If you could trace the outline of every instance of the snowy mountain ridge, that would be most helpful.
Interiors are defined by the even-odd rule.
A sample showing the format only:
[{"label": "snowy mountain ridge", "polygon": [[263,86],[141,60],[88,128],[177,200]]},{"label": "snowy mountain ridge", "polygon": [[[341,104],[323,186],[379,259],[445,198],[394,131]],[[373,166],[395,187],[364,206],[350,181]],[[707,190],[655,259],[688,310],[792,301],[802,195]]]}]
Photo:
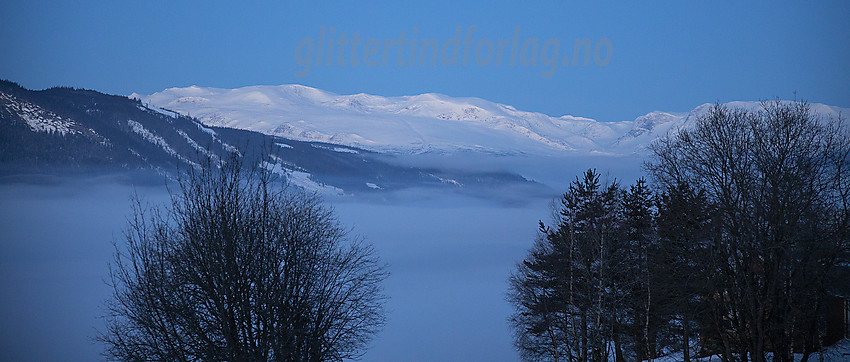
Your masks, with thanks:
[{"label": "snowy mountain ridge", "polygon": [[[537,112],[522,111],[510,106],[472,97],[454,97],[433,93],[409,96],[387,97],[365,94],[341,95],[301,85],[282,85],[278,86],[251,86],[234,89],[199,87],[171,88],[149,95],[132,94],[130,98],[137,98],[154,107],[198,118],[207,125],[239,128],[299,140],[331,143],[383,152],[406,154],[470,151],[497,154],[540,154],[549,155],[563,153],[627,154],[639,152],[653,140],[690,123],[710,108],[710,103],[702,104],[689,112],[677,113],[654,111],[630,121],[601,122],[590,118],[567,115],[556,117]],[[828,118],[837,118],[839,113],[849,114],[846,109],[813,103],[812,110]],[[728,102],[728,107],[759,108],[759,102]]]},{"label": "snowy mountain ridge", "polygon": [[288,181],[291,185],[331,196],[371,195],[413,188],[439,189],[454,192],[473,193],[505,187],[529,190],[542,190],[546,187],[512,172],[501,170],[473,170],[443,167],[439,165],[418,166],[406,164],[392,156],[336,144],[300,141],[247,130],[205,126],[195,119],[170,111],[145,106],[140,101],[90,90],[61,87],[32,91],[10,81],[0,80],[0,181],[7,177],[121,174],[133,177],[174,176],[182,170],[201,167],[206,163],[229,162],[234,156],[245,164],[260,167]]}]

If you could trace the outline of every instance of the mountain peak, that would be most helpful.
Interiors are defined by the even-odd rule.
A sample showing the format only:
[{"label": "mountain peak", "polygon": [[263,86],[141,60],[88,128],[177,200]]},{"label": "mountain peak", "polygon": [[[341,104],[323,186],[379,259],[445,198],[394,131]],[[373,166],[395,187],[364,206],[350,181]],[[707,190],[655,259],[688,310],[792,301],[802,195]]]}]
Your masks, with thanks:
[{"label": "mountain peak", "polygon": [[[196,117],[207,125],[232,127],[301,140],[326,142],[383,152],[402,153],[477,151],[492,153],[556,154],[566,151],[579,152],[630,153],[642,150],[638,144],[649,142],[706,111],[712,103],[701,104],[690,112],[679,113],[654,111],[630,121],[602,122],[589,118],[570,115],[555,117],[541,113],[518,110],[514,107],[473,97],[453,97],[438,93],[428,93],[406,96],[387,97],[362,93],[342,95],[299,84],[286,84],[277,86],[250,86],[233,89],[198,87],[172,88],[146,96],[138,96],[146,103]],[[752,108],[759,106],[759,102],[729,102],[730,107]],[[815,104],[812,110],[828,112],[830,117],[841,109]]]}]

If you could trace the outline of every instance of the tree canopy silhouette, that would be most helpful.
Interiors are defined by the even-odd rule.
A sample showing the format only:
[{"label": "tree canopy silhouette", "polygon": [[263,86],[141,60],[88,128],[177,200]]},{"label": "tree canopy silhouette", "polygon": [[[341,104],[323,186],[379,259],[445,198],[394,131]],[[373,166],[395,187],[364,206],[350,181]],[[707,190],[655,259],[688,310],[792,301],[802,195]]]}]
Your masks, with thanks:
[{"label": "tree canopy silhouette", "polygon": [[207,167],[190,170],[179,178],[178,191],[172,193],[170,206],[144,207],[137,197],[125,233],[124,244],[117,245],[109,279],[114,292],[107,306],[107,328],[97,337],[107,346],[105,357],[121,360],[215,360],[334,361],[361,356],[366,345],[385,323],[382,283],[388,274],[373,248],[361,239],[349,237],[330,209],[324,206],[318,197],[277,184],[263,170],[243,168],[235,156],[227,162],[207,162]]}]

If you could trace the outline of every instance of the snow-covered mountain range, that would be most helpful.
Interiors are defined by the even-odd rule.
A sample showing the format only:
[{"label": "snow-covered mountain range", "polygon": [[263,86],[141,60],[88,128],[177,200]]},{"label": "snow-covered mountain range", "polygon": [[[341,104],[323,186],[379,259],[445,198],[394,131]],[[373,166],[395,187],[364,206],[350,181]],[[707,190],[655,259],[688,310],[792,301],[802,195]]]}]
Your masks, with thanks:
[{"label": "snow-covered mountain range", "polygon": [[[500,188],[556,189],[582,168],[593,167],[617,170],[617,174],[639,174],[640,163],[646,158],[645,147],[658,137],[685,127],[709,110],[711,104],[704,104],[686,113],[653,112],[629,121],[605,122],[574,116],[553,117],[475,98],[456,98],[438,94],[396,97],[385,97],[362,94],[339,95],[299,85],[263,86],[228,89],[191,87],[170,89],[147,96],[135,94],[129,98],[69,87],[33,91],[7,81],[0,81],[0,176],[24,173],[90,172],[93,168],[111,170],[155,170],[164,174],[181,168],[196,167],[206,156],[218,161],[235,154],[252,164],[256,163],[301,187],[333,194],[355,194],[428,187],[494,192]],[[812,111],[827,119],[836,119],[849,110],[820,104],[810,104]],[[759,102],[728,102],[730,108],[758,109]]]},{"label": "snow-covered mountain range", "polygon": [[[380,152],[411,154],[432,152],[445,153],[460,151],[474,151],[497,154],[536,154],[551,155],[569,153],[629,154],[640,151],[653,140],[689,123],[708,110],[711,104],[703,104],[688,112],[678,113],[655,111],[632,120],[608,122],[568,115],[557,117],[535,112],[521,111],[511,106],[471,97],[453,97],[432,93],[411,96],[387,97],[365,94],[341,95],[301,85],[281,85],[277,86],[252,86],[234,89],[198,87],[172,88],[149,95],[130,95],[150,105],[198,118],[207,125],[239,128],[304,141],[316,141],[362,148]],[[849,114],[847,109],[819,104],[811,104],[812,110],[828,118],[837,118],[839,113]],[[759,102],[729,102],[728,106],[754,109],[759,107]]]},{"label": "snow-covered mountain range", "polygon": [[433,188],[473,192],[501,187],[526,187],[534,189],[542,186],[517,174],[500,170],[468,170],[408,165],[392,156],[361,149],[320,142],[305,142],[248,130],[201,125],[197,119],[145,106],[140,101],[90,90],[62,87],[36,91],[26,89],[12,82],[0,80],[0,183],[6,176],[14,179],[22,175],[82,175],[128,173],[134,178],[154,172],[160,175],[173,175],[181,169],[197,167],[209,160],[214,163],[236,157],[248,166],[257,165],[288,180],[290,184],[329,195],[347,195],[370,194],[410,188]]}]

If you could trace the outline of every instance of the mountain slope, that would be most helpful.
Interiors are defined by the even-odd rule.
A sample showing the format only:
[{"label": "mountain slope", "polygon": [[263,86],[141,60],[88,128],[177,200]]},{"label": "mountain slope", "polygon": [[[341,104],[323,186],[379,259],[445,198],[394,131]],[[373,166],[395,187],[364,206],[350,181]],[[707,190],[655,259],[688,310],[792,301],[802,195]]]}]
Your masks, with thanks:
[{"label": "mountain slope", "polygon": [[[318,141],[363,148],[383,152],[410,154],[430,152],[445,153],[472,151],[504,155],[511,154],[553,155],[568,153],[579,154],[628,154],[640,151],[654,139],[689,123],[708,109],[709,103],[684,113],[652,112],[632,121],[600,122],[589,118],[569,116],[553,117],[540,113],[520,111],[513,107],[476,98],[457,98],[431,93],[412,96],[386,97],[364,94],[340,95],[300,85],[276,86],[254,86],[232,89],[192,87],[172,88],[150,95],[130,95],[150,105],[197,117],[207,125],[232,127],[307,141]],[[834,118],[845,109],[812,103],[813,110],[829,118]],[[729,102],[732,107],[758,108],[759,102]]]},{"label": "mountain slope", "polygon": [[172,168],[189,160],[188,155],[198,152],[196,145],[201,142],[213,152],[221,154],[225,144],[201,140],[210,137],[197,122],[185,117],[169,117],[144,107],[138,102],[129,101],[126,97],[108,95],[93,91],[67,88],[53,88],[36,92],[27,90],[11,82],[0,82],[0,148],[0,160],[8,167],[31,168],[74,168],[106,165],[127,169],[152,168]]},{"label": "mountain slope", "polygon": [[204,124],[245,129],[301,140],[319,141],[398,153],[445,152],[469,150],[503,154],[528,153],[554,153],[562,151],[594,149],[598,140],[614,140],[624,126],[617,123],[605,124],[586,118],[566,116],[555,118],[539,113],[519,111],[512,107],[494,103],[477,98],[454,98],[438,94],[397,97],[383,97],[364,94],[339,95],[300,85],[256,86],[233,89],[202,88],[198,87],[172,88],[149,96],[131,95],[151,105],[198,117]]},{"label": "mountain slope", "polygon": [[197,167],[204,159],[227,160],[234,154],[248,164],[257,164],[287,179],[295,185],[329,194],[343,194],[418,187],[472,188],[505,185],[529,185],[533,183],[515,174],[504,172],[474,172],[405,166],[389,156],[361,149],[318,142],[298,141],[251,131],[221,127],[207,127],[191,117],[148,107],[137,100],[82,89],[54,88],[41,91],[30,91],[8,81],[0,81],[0,175],[40,172],[53,173],[86,173],[98,170],[154,170],[160,173],[173,174],[178,168]]},{"label": "mountain slope", "polygon": [[[130,170],[155,170],[160,173],[171,173],[178,168],[196,167],[202,158],[227,159],[234,152],[251,163],[257,163],[300,186],[332,194],[370,192],[416,187],[468,189],[537,184],[527,177],[554,185],[564,177],[557,170],[574,163],[560,158],[591,160],[588,155],[618,155],[611,162],[641,163],[647,145],[659,137],[690,125],[711,107],[707,103],[685,113],[651,112],[632,121],[604,122],[573,116],[552,117],[474,98],[454,98],[437,94],[390,98],[363,94],[339,95],[298,85],[248,87],[232,90],[194,87],[174,88],[149,96],[121,97],[88,90],[65,88],[30,91],[10,82],[0,81],[0,175],[31,172],[88,172],[95,168]],[[849,110],[811,103],[812,111],[830,121]],[[729,102],[731,108],[758,109],[759,102]]]},{"label": "mountain slope", "polygon": [[[609,150],[615,150],[622,153],[631,151],[636,152],[643,150],[654,140],[669,133],[675,133],[678,129],[689,127],[700,117],[708,113],[713,105],[712,103],[705,103],[685,113],[671,113],[656,111],[637,118],[633,122],[630,130],[609,146]],[[850,109],[843,108],[816,103],[809,103],[810,109],[812,113],[827,122],[834,122],[850,113]],[[731,109],[739,109],[751,111],[759,111],[762,107],[761,102],[753,101],[735,101],[722,104]]]}]

